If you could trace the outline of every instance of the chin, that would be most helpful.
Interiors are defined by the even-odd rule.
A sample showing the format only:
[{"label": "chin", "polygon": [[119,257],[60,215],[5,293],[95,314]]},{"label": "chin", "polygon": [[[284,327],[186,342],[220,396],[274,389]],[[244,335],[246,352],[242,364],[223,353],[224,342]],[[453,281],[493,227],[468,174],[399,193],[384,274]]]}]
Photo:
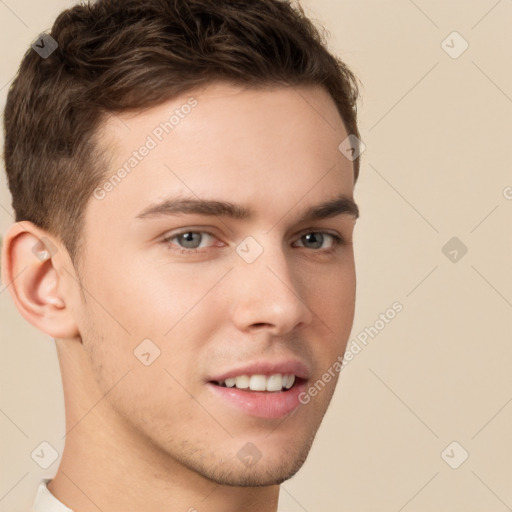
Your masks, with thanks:
[{"label": "chin", "polygon": [[245,468],[241,471],[238,466],[229,470],[224,469],[211,472],[211,474],[203,473],[204,476],[213,482],[220,485],[242,487],[262,487],[278,485],[292,478],[298,472],[305,462],[305,456],[303,460],[280,462],[278,466],[265,465],[261,460],[253,468]]},{"label": "chin", "polygon": [[314,435],[307,442],[299,446],[279,450],[274,453],[262,453],[259,458],[244,463],[236,452],[224,462],[213,462],[215,456],[209,459],[210,464],[206,465],[204,460],[200,461],[187,461],[188,467],[205,478],[219,485],[243,487],[260,487],[278,485],[292,478],[301,468],[305,462],[314,440]]}]

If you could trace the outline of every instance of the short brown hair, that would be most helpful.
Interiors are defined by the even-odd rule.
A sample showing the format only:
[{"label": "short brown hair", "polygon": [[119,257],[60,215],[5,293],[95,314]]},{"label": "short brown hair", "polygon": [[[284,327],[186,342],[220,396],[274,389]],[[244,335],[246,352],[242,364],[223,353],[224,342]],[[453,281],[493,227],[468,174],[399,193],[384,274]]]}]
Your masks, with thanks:
[{"label": "short brown hair", "polygon": [[[77,5],[61,12],[49,33],[59,46],[45,59],[31,48],[26,52],[8,94],[4,115],[4,160],[17,221],[27,220],[61,239],[74,262],[81,246],[80,235],[85,208],[92,193],[108,171],[106,155],[97,140],[102,119],[109,113],[143,110],[217,80],[246,85],[321,85],[331,94],[348,133],[359,137],[357,125],[358,80],[345,64],[327,50],[324,36],[305,15],[303,9],[289,0],[98,0]],[[359,173],[359,157],[353,162],[356,181]]]}]

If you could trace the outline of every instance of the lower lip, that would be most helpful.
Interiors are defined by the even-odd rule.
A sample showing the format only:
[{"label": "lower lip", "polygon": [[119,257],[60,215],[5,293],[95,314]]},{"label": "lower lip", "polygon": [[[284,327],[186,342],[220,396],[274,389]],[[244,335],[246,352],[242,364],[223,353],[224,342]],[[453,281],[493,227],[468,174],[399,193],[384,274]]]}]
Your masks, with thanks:
[{"label": "lower lip", "polygon": [[286,391],[278,392],[263,392],[242,390],[237,388],[230,388],[219,386],[209,382],[208,387],[218,396],[241,411],[252,416],[270,419],[280,418],[290,413],[300,405],[299,396],[306,388],[306,381],[296,383],[293,387]]}]

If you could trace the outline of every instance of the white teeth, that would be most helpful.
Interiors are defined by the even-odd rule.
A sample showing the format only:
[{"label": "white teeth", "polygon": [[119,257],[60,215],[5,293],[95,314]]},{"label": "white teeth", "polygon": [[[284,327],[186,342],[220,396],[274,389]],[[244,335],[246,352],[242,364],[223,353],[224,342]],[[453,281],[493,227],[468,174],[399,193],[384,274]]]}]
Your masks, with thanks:
[{"label": "white teeth", "polygon": [[250,378],[249,388],[254,391],[265,391],[266,389],[266,379],[265,375],[252,375]]},{"label": "white teeth", "polygon": [[245,389],[249,388],[250,381],[249,376],[245,375],[241,376],[239,376],[235,378],[236,383],[236,387],[240,389]]},{"label": "white teeth", "polygon": [[283,387],[287,388],[285,389],[290,389],[293,385],[295,381],[295,375],[291,374],[284,377],[288,379],[284,382],[283,383]]},{"label": "white teeth", "polygon": [[282,382],[283,380],[281,374],[274,374],[276,375],[271,375],[268,379],[266,383],[266,391],[278,391],[282,390],[283,385]]},{"label": "white teeth", "polygon": [[229,378],[225,380],[226,387],[228,387],[230,388],[235,386],[236,379],[234,378]]},{"label": "white teeth", "polygon": [[260,374],[256,374],[254,375],[243,375],[225,379],[225,381],[218,381],[218,385],[231,388],[235,387],[239,389],[249,389],[253,391],[266,391],[271,392],[282,391],[283,388],[287,390],[291,388],[295,381],[295,375],[291,374],[281,375],[283,374],[273,374],[268,376]]}]

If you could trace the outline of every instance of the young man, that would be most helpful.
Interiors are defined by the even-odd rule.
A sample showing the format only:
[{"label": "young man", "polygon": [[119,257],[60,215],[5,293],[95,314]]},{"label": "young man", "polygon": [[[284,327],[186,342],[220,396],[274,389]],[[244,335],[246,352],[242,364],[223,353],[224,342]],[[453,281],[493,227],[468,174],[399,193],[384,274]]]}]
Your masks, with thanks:
[{"label": "young man", "polygon": [[281,0],[102,0],[63,11],[48,35],[42,35],[25,56],[9,94],[5,110],[5,163],[17,221],[6,234],[2,251],[2,273],[18,310],[32,324],[56,340],[67,411],[65,447],[55,478],[40,483],[34,511],[117,512],[204,512],[277,511],[279,484],[292,477],[302,466],[334,392],[353,320],[356,284],[352,237],[358,209],[352,196],[359,169],[356,79],[345,65],[326,51],[325,42],[300,8]]}]

